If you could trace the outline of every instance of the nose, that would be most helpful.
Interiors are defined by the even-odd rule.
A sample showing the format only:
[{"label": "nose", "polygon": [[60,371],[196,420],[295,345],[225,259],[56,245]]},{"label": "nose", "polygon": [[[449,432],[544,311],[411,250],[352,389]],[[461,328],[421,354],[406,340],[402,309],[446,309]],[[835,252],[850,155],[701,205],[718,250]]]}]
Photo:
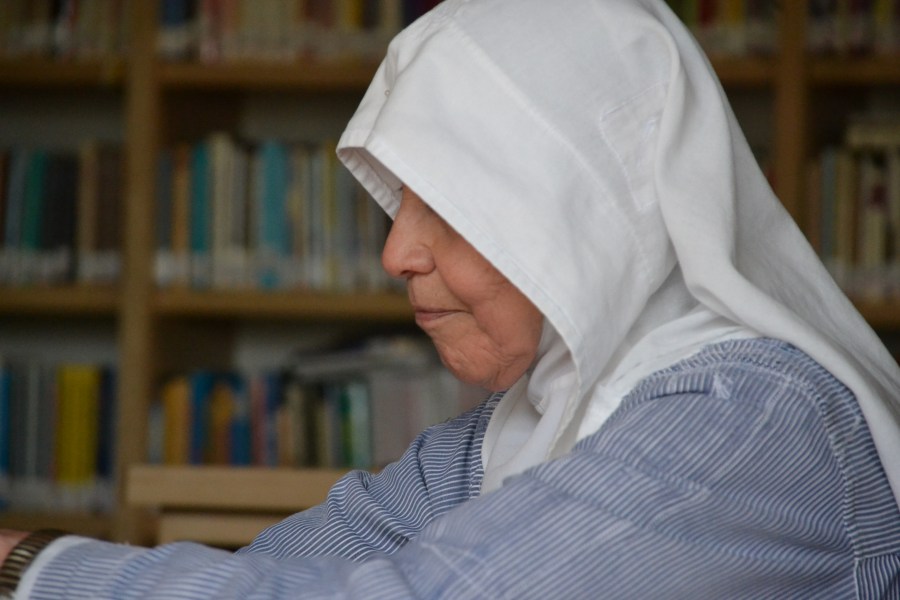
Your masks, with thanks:
[{"label": "nose", "polygon": [[408,279],[414,275],[429,273],[434,267],[434,261],[428,241],[427,231],[420,216],[417,217],[417,201],[404,191],[403,198],[388,235],[382,253],[382,264],[386,272],[392,277]]}]

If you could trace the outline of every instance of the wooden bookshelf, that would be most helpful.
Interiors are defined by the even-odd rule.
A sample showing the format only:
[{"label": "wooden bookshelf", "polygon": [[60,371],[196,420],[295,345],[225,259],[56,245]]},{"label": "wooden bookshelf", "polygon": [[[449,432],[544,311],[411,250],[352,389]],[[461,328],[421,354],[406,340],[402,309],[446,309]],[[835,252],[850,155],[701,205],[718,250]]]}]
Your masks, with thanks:
[{"label": "wooden bookshelf", "polygon": [[734,88],[757,87],[770,87],[774,85],[778,69],[778,60],[773,57],[711,57],[711,63],[724,86]]},{"label": "wooden bookshelf", "polygon": [[0,87],[34,87],[51,89],[56,88],[84,87],[101,88],[120,88],[125,84],[125,62],[120,59],[114,59],[87,61],[57,61],[46,59],[30,59],[16,60],[2,59],[0,63]]},{"label": "wooden bookshelf", "polygon": [[[133,508],[163,503],[163,498],[152,498],[155,489],[201,494],[208,486],[226,486],[249,508],[279,511],[293,508],[283,495],[281,476],[320,497],[337,473],[316,471],[260,472],[244,469],[165,469],[140,466],[145,460],[147,410],[154,398],[169,336],[185,323],[219,319],[236,321],[335,322],[406,327],[412,322],[411,311],[403,294],[328,294],[157,290],[153,278],[156,158],[162,143],[196,120],[211,121],[214,126],[232,127],[241,103],[232,101],[251,94],[334,95],[360,99],[376,67],[365,63],[304,63],[180,64],[164,62],[155,57],[158,2],[132,2],[130,54],[125,60],[75,62],[0,60],[0,89],[65,95],[74,89],[113,90],[120,94],[125,120],[126,181],[123,262],[127,267],[116,288],[67,286],[58,288],[0,289],[0,314],[3,318],[32,317],[111,318],[115,320],[119,375],[118,471],[120,508],[114,515],[0,515],[0,526],[23,527],[58,525],[80,532],[123,540],[140,540],[146,512]],[[806,166],[816,151],[814,109],[822,87],[838,85],[853,91],[900,86],[900,57],[852,59],[819,59],[806,54],[807,1],[781,3],[778,53],[771,57],[713,58],[712,62],[728,91],[763,90],[774,124],[771,152],[777,194],[799,223],[806,223]],[[879,331],[900,331],[900,301],[857,302],[862,314]],[[180,499],[170,509],[188,513],[206,510],[202,497]],[[232,541],[260,523],[242,521]],[[208,522],[192,532],[215,530]],[[139,501],[135,489],[152,495]],[[180,105],[172,96],[188,96]]]},{"label": "wooden bookshelf", "polygon": [[245,62],[209,65],[189,64],[163,64],[159,66],[159,85],[167,89],[186,89],[209,90],[232,89],[249,91],[256,90],[317,91],[340,91],[358,93],[366,87],[374,75],[377,65],[355,62],[313,63],[276,63]]},{"label": "wooden bookshelf", "polygon": [[34,511],[36,512],[0,512],[0,528],[22,530],[33,530],[43,528],[53,528],[71,532],[80,535],[104,539],[111,539],[113,519],[109,515],[85,513],[50,513]]},{"label": "wooden bookshelf", "polygon": [[900,56],[896,57],[879,56],[853,59],[849,58],[818,58],[811,61],[810,66],[810,82],[814,85],[882,86],[895,86],[900,85]]},{"label": "wooden bookshelf", "polygon": [[15,316],[19,315],[72,316],[115,316],[119,301],[119,290],[114,287],[68,285],[66,286],[9,288],[0,288],[0,315]]},{"label": "wooden bookshelf", "polygon": [[165,467],[149,465],[134,465],[128,475],[126,502],[137,506],[188,509],[211,509],[282,512],[320,503],[333,483],[348,471],[337,469],[297,469],[246,467],[200,466]]},{"label": "wooden bookshelf", "polygon": [[129,472],[127,486],[127,502],[132,506],[155,511],[156,530],[151,543],[163,543],[179,540],[191,540],[224,547],[237,547],[249,543],[258,532],[291,514],[322,502],[331,486],[348,471],[332,469],[301,469],[205,466],[164,467],[148,465],[135,465]]},{"label": "wooden bookshelf", "polygon": [[301,320],[322,319],[359,320],[412,323],[412,310],[405,295],[385,293],[361,294],[317,294],[298,292],[268,292],[248,291],[202,292],[183,290],[174,290],[155,293],[154,310],[158,315],[188,317],[228,317],[252,319],[282,319]]}]

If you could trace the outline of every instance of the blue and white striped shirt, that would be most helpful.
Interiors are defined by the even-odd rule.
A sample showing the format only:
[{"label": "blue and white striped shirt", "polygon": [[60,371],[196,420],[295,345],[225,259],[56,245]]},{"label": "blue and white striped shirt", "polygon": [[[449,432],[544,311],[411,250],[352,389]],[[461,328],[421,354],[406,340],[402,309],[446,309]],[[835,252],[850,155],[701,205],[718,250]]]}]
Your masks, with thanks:
[{"label": "blue and white striped shirt", "polygon": [[234,554],[185,542],[146,549],[93,541],[63,551],[38,574],[33,598],[543,598],[900,598],[900,516],[864,420],[851,392],[810,358],[792,346],[777,341],[756,339],[720,343],[642,381],[598,432],[580,441],[568,456],[537,466],[507,481],[502,489],[480,497],[481,442],[497,396],[465,415],[425,431],[399,461],[376,476],[353,472],[336,485],[323,505],[294,516],[262,533],[251,545]]}]

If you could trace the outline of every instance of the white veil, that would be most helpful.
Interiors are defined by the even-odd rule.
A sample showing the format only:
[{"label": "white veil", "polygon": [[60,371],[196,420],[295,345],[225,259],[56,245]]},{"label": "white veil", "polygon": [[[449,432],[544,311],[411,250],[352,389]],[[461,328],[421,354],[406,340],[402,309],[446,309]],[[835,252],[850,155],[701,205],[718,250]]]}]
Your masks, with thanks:
[{"label": "white veil", "polygon": [[677,301],[666,305],[688,310],[699,305],[750,331],[791,342],[817,360],[856,394],[896,497],[900,500],[900,370],[880,341],[837,287],[772,192],[749,149],[715,75],[696,43],[661,0],[448,0],[397,36],[339,144],[339,157],[390,215],[398,209],[400,181],[413,189],[535,303],[568,347],[576,379],[546,453],[556,457],[572,447],[593,386],[635,342],[633,332],[664,324],[670,316],[653,301],[671,285]]}]

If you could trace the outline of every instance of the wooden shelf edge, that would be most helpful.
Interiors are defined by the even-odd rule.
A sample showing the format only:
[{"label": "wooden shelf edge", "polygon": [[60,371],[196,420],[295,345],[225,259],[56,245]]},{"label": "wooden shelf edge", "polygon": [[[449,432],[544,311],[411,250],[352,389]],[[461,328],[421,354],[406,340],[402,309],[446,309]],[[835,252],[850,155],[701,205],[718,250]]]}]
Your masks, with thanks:
[{"label": "wooden shelf edge", "polygon": [[75,534],[104,539],[110,539],[112,531],[113,516],[82,513],[52,513],[8,511],[10,512],[0,512],[0,528],[23,530],[33,530],[43,528],[51,528],[64,530]]},{"label": "wooden shelf edge", "polygon": [[776,74],[776,59],[772,57],[755,56],[739,57],[718,57],[714,56],[709,59],[716,73],[723,85],[737,87],[762,87],[774,85]]},{"label": "wooden shelf edge", "polygon": [[116,313],[120,295],[116,288],[75,285],[69,286],[23,287],[8,287],[0,288],[0,315],[41,315],[46,316],[59,315],[63,316],[67,315],[113,317]]},{"label": "wooden shelf edge", "polygon": [[123,59],[111,59],[87,61],[63,61],[30,58],[28,59],[0,59],[0,86],[5,87],[21,86],[30,87],[123,87],[125,78],[125,64]]},{"label": "wooden shelf edge", "polygon": [[298,469],[257,467],[136,465],[129,468],[126,487],[126,501],[133,506],[169,509],[208,509],[292,512],[313,506],[323,501],[330,487],[348,470],[332,469]]},{"label": "wooden shelf edge", "polygon": [[256,291],[216,291],[206,292],[186,290],[168,290],[157,292],[154,304],[156,314],[168,316],[246,318],[282,318],[302,320],[315,319],[354,319],[393,322],[412,321],[412,310],[405,296],[394,293],[370,293],[324,294],[295,291],[262,292]]},{"label": "wooden shelf edge", "polygon": [[900,84],[900,55],[896,56],[884,56],[853,58],[845,57],[823,58],[813,58],[810,63],[810,77],[813,84],[822,85],[895,85]]},{"label": "wooden shelf edge", "polygon": [[189,63],[160,63],[157,68],[159,80],[163,87],[170,89],[211,89],[281,90],[334,91],[362,91],[367,87],[375,73],[377,65],[357,61],[347,62],[258,62],[211,64]]}]

